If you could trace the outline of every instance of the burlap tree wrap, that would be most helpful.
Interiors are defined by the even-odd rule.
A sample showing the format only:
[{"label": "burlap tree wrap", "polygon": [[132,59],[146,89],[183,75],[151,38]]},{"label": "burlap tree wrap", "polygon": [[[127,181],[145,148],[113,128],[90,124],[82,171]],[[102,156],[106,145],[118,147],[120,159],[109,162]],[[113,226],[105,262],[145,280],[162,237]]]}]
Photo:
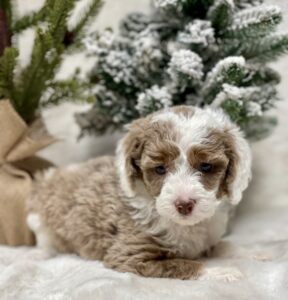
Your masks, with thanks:
[{"label": "burlap tree wrap", "polygon": [[46,147],[55,141],[47,132],[42,122],[38,120],[28,127],[26,124],[16,112],[8,100],[1,100],[0,103],[0,244],[4,244],[13,246],[22,245],[34,245],[34,237],[26,223],[26,201],[29,197],[33,180],[33,175],[36,171],[44,169],[52,165],[47,161],[35,156],[36,152]]}]

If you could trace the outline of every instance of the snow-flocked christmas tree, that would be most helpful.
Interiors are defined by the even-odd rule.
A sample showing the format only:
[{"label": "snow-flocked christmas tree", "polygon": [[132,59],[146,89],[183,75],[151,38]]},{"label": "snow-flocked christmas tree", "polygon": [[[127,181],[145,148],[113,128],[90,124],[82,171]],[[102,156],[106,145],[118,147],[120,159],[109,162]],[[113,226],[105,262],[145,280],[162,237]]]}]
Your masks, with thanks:
[{"label": "snow-flocked christmas tree", "polygon": [[276,87],[280,79],[276,71],[266,65],[288,51],[288,35],[277,32],[277,25],[283,20],[279,7],[263,4],[261,0],[155,0],[152,14],[132,13],[122,20],[119,34],[115,34],[110,30],[90,35],[83,40],[89,55],[97,55],[98,61],[91,75],[91,81],[95,83],[94,91],[96,100],[92,109],[86,113],[77,115],[77,120],[83,130],[102,134],[108,130],[117,129],[134,119],[159,109],[179,104],[189,104],[202,107],[208,105],[222,108],[245,132],[248,138],[260,139],[268,134],[276,123],[275,118],[268,116],[266,112],[273,108],[278,97]]}]

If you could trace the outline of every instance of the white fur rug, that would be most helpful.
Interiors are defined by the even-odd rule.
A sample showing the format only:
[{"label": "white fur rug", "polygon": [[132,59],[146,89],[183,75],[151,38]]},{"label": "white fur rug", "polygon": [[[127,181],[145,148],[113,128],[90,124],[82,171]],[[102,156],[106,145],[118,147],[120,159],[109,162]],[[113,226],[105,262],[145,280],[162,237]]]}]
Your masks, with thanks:
[{"label": "white fur rug", "polygon": [[[288,59],[283,59],[276,66],[283,76],[283,81],[279,88],[282,98],[287,100],[280,103],[277,113],[279,117],[279,126],[270,138],[253,145],[254,159],[254,179],[239,210],[230,234],[226,239],[233,245],[243,246],[246,250],[236,255],[234,251],[227,253],[226,257],[209,259],[206,263],[215,266],[226,266],[238,268],[242,272],[244,277],[238,281],[229,283],[217,281],[186,281],[159,279],[147,279],[128,274],[121,274],[104,268],[100,262],[86,261],[74,256],[65,255],[45,260],[43,254],[35,249],[0,247],[0,299],[27,300],[123,300],[159,299],[172,300],[200,300],[251,299],[268,300],[273,299],[288,300],[288,166],[287,162],[288,152],[288,92],[287,88],[288,76]],[[85,160],[96,155],[112,153],[119,134],[100,138],[86,137],[79,142],[77,141],[78,129],[73,119],[73,113],[86,107],[67,104],[44,112],[51,133],[64,140],[42,152],[43,156],[61,165]],[[147,9],[149,0],[107,0],[107,5],[97,22],[102,28],[113,19],[114,27],[124,13],[130,10],[138,10]],[[285,11],[285,23],[287,26],[288,2],[281,0],[270,0],[269,2],[280,4]],[[24,3],[25,8],[36,3],[40,0],[29,0],[29,6],[25,0],[17,0]],[[69,62],[63,69],[63,73],[69,73]],[[254,260],[253,256],[264,259],[270,259],[267,261]],[[80,58],[72,61],[82,65]],[[230,257],[233,252],[235,257]]]},{"label": "white fur rug", "polygon": [[272,261],[257,261],[252,258],[218,258],[210,259],[207,264],[215,266],[226,266],[238,268],[245,276],[238,281],[228,283],[219,281],[187,281],[160,279],[146,279],[130,274],[119,273],[104,268],[100,262],[86,261],[75,256],[64,255],[49,259],[43,259],[39,250],[24,248],[15,249],[0,247],[0,299],[27,300],[41,299],[46,300],[116,300],[120,299],[145,300],[149,299],[154,300],[161,299],[170,300],[199,299],[203,300],[232,299],[242,300],[247,299],[272,300],[270,299],[288,300],[288,237],[287,219],[288,209],[274,209],[264,211],[242,215],[233,229],[233,233],[226,239],[235,244],[241,244],[249,251],[253,250],[255,255],[261,255],[264,259],[269,257]]}]

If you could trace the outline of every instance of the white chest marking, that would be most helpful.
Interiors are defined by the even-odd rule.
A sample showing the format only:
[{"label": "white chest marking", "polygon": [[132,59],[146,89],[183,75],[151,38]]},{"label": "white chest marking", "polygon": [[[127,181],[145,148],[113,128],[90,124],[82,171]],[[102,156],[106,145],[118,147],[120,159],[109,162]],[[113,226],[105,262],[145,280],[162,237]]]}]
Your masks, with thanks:
[{"label": "white chest marking", "polygon": [[180,251],[179,252],[182,257],[192,259],[197,258],[203,252],[219,242],[222,236],[225,234],[227,226],[229,214],[229,207],[224,203],[219,205],[213,217],[198,224],[191,226],[187,226],[179,225],[167,219],[160,217],[155,210],[152,201],[150,203],[141,197],[136,197],[133,202],[133,206],[137,211],[131,216],[138,224],[144,227],[144,231],[148,234],[158,238],[161,243],[172,250]]}]

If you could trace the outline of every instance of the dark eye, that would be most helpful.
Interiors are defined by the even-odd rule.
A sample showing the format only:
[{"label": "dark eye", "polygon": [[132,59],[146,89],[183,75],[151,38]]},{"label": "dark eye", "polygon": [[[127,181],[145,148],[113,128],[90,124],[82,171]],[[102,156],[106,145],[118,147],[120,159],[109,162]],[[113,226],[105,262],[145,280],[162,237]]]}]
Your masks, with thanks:
[{"label": "dark eye", "polygon": [[212,164],[206,163],[201,163],[199,169],[200,171],[204,173],[208,173],[211,172],[213,167]]},{"label": "dark eye", "polygon": [[165,175],[167,171],[165,167],[166,166],[158,166],[155,168],[155,172],[159,175]]}]

